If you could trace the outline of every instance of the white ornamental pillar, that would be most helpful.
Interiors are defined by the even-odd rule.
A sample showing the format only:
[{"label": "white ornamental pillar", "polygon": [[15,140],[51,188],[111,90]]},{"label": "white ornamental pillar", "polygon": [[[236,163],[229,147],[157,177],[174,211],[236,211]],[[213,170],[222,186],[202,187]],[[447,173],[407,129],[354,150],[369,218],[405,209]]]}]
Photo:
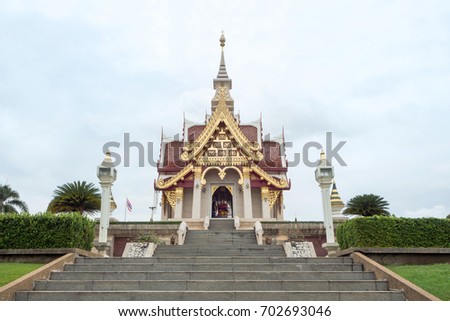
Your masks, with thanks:
[{"label": "white ornamental pillar", "polygon": [[316,181],[318,182],[321,189],[322,200],[322,204],[324,220],[324,225],[326,233],[326,243],[321,246],[327,249],[328,255],[332,254],[337,251],[339,246],[335,241],[334,230],[331,207],[330,198],[330,187],[332,183],[334,175],[334,170],[333,166],[329,165],[324,152],[322,151],[320,155],[320,161],[319,165],[316,169],[315,174]]},{"label": "white ornamental pillar", "polygon": [[324,226],[326,230],[326,239],[327,243],[334,243],[335,241],[333,222],[332,220],[331,205],[329,200],[330,194],[330,185],[322,184],[324,185],[320,185],[321,189],[322,200],[322,204],[324,216]]},{"label": "white ornamental pillar", "polygon": [[261,186],[261,190],[262,208],[262,212],[263,220],[268,220],[270,219],[270,215],[269,196],[269,188],[266,186],[262,187]]},{"label": "white ornamental pillar", "polygon": [[174,219],[177,220],[181,220],[182,218],[183,200],[183,187],[177,187],[175,190],[175,212]]},{"label": "white ornamental pillar", "polygon": [[117,176],[117,172],[112,161],[110,152],[108,150],[105,154],[105,157],[103,161],[97,168],[97,176],[99,179],[102,191],[101,198],[101,212],[98,241],[95,245],[98,251],[106,256],[106,253],[109,248],[109,244],[107,241],[107,236],[109,224],[109,219],[111,212],[111,187]]},{"label": "white ornamental pillar", "polygon": [[101,198],[101,212],[99,232],[99,243],[106,243],[107,241],[107,235],[109,223],[110,210],[111,184],[104,183],[100,183],[102,191]]},{"label": "white ornamental pillar", "polygon": [[201,203],[201,193],[202,189],[201,178],[202,168],[200,167],[195,167],[194,170],[194,182],[193,193],[192,214],[192,218],[195,219],[200,219]]},{"label": "white ornamental pillar", "polygon": [[253,218],[252,203],[251,181],[250,178],[250,170],[248,167],[244,167],[243,170],[243,183],[242,190],[243,188],[244,208],[244,218],[249,219]]}]

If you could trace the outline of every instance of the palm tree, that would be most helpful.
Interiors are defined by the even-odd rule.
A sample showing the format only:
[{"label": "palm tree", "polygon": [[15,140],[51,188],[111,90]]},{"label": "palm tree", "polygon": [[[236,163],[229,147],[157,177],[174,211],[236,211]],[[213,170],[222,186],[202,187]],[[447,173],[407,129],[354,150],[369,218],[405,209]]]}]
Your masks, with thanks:
[{"label": "palm tree", "polygon": [[77,212],[84,214],[92,215],[100,210],[101,200],[100,190],[91,183],[76,181],[72,183],[67,183],[58,187],[53,193],[53,198],[49,204],[47,211],[55,213],[68,212]]},{"label": "palm tree", "polygon": [[349,200],[343,213],[344,214],[367,216],[383,215],[381,216],[390,216],[390,212],[388,210],[389,203],[380,196],[372,194],[364,194],[362,195],[358,195]]},{"label": "palm tree", "polygon": [[8,185],[0,185],[0,213],[18,213],[17,207],[23,212],[28,212],[28,208],[25,202],[21,200],[18,192],[14,190]]}]

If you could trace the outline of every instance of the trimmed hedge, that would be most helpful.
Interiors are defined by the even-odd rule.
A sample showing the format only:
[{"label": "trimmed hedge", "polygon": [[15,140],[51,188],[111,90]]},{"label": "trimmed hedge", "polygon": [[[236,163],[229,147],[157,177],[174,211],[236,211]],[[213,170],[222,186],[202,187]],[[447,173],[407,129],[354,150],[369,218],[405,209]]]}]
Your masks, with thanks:
[{"label": "trimmed hedge", "polygon": [[336,233],[336,237],[341,249],[345,249],[351,247],[442,247],[446,248],[450,247],[450,221],[445,219],[431,218],[401,218],[378,216],[372,217],[362,217],[352,219],[338,226]]},{"label": "trimmed hedge", "polygon": [[24,249],[47,248],[79,248],[87,250],[91,250],[93,241],[95,236],[95,222],[92,220],[77,213],[60,214],[56,215],[51,213],[41,213],[36,215],[24,214],[4,214],[0,215],[0,249]]}]

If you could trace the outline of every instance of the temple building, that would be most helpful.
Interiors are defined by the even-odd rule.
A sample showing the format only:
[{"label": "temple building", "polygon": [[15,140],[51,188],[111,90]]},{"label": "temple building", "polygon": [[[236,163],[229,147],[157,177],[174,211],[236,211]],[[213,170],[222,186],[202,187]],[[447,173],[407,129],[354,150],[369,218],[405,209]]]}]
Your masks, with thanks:
[{"label": "temple building", "polygon": [[207,217],[215,219],[239,217],[240,221],[273,220],[284,220],[283,192],[290,189],[290,182],[287,177],[288,167],[284,150],[284,134],[280,140],[264,139],[261,120],[246,124],[241,123],[240,118],[234,111],[234,101],[230,94],[232,87],[232,80],[228,77],[224,56],[225,38],[223,34],[220,39],[221,53],[220,65],[217,77],[213,80],[214,96],[211,102],[211,115],[206,115],[205,122],[197,124],[185,121],[181,137],[168,140],[161,138],[160,155],[158,163],[158,177],[155,181],[155,190],[162,192],[161,209],[161,220],[184,220],[188,222],[202,222]]}]

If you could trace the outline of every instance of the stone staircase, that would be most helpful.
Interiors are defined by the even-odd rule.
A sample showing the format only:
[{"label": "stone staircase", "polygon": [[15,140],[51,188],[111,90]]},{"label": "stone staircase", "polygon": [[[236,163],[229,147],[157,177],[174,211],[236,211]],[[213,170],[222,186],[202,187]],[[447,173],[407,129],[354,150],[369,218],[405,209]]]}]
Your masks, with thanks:
[{"label": "stone staircase", "polygon": [[376,281],[373,272],[364,272],[360,264],[354,264],[351,258],[286,258],[282,246],[270,245],[256,245],[256,239],[253,231],[233,231],[233,221],[223,220],[217,221],[211,220],[210,230],[200,231],[188,231],[184,246],[159,246],[153,258],[77,258],[74,264],[66,265],[63,272],[53,272],[48,280],[35,281],[34,291],[17,292],[15,300],[110,300],[174,300],[178,301],[209,300],[229,301],[233,300],[270,301],[278,300],[287,301],[294,300],[301,301],[312,300],[316,301],[355,300],[404,300],[403,292],[388,290],[386,281]]}]

